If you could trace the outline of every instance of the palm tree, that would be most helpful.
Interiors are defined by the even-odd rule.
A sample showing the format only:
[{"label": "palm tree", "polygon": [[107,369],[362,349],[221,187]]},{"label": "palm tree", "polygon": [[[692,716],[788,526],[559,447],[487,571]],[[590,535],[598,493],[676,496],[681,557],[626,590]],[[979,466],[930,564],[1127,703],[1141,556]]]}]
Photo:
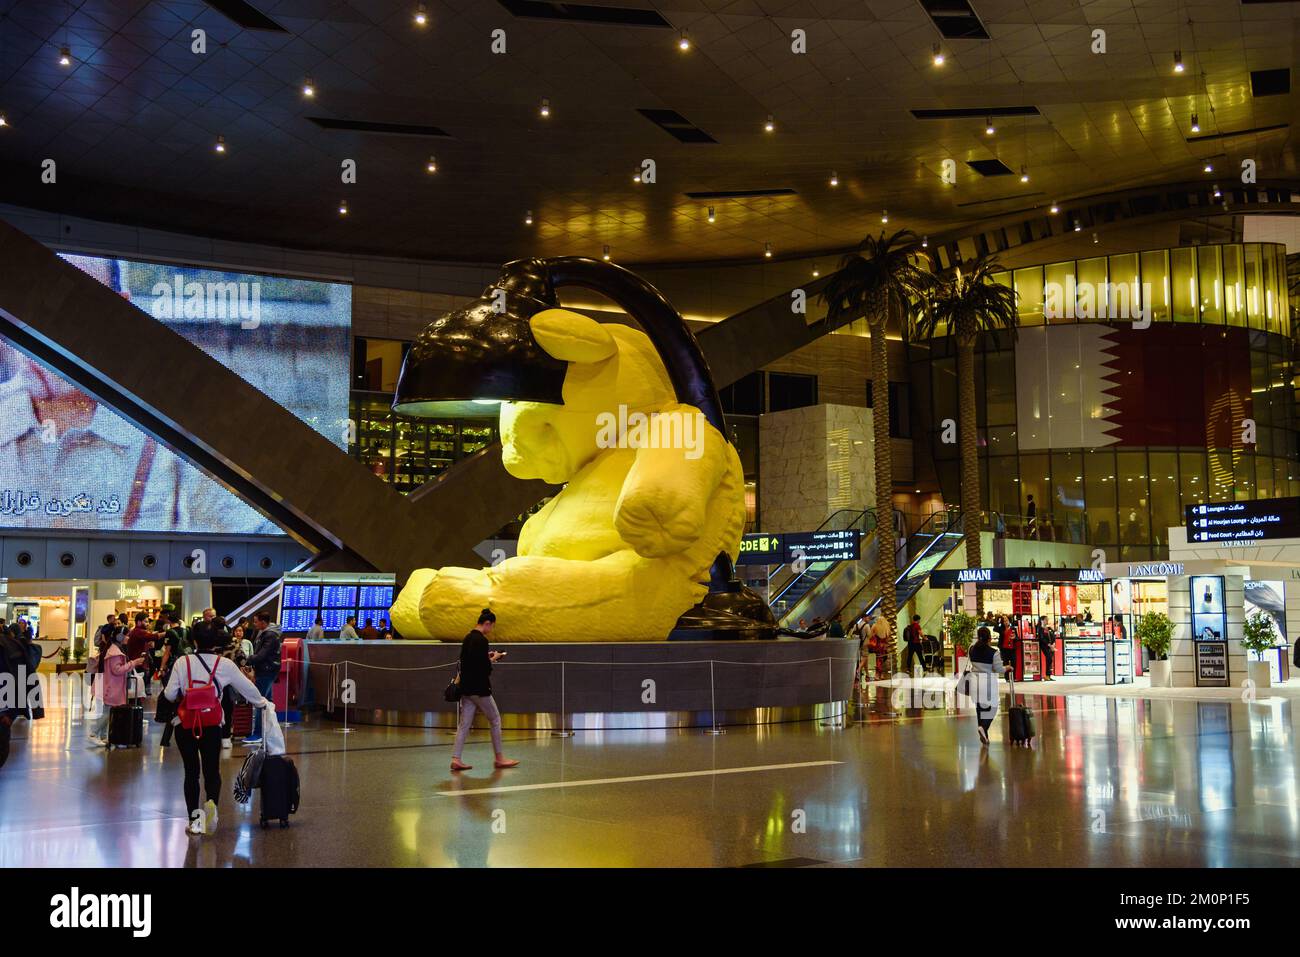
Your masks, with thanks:
[{"label": "palm tree", "polygon": [[925,288],[925,273],[919,264],[923,255],[918,237],[909,230],[900,230],[889,236],[866,236],[854,252],[844,255],[838,271],[828,279],[819,296],[828,306],[827,322],[833,324],[864,316],[870,333],[875,489],[878,547],[876,572],[880,585],[880,612],[890,627],[889,654],[892,658],[897,611],[895,588],[896,566],[892,502],[893,478],[889,425],[888,357],[885,332],[892,320],[901,327],[909,310]]},{"label": "palm tree", "polygon": [[1014,334],[1018,321],[1015,291],[992,278],[997,263],[993,257],[980,257],[963,267],[958,264],[949,276],[929,276],[920,308],[914,314],[912,332],[919,338],[933,338],[941,330],[954,337],[957,345],[957,375],[959,416],[960,498],[967,567],[981,567],[980,525],[981,496],[977,439],[975,380],[975,345],[981,333],[1009,329]]}]

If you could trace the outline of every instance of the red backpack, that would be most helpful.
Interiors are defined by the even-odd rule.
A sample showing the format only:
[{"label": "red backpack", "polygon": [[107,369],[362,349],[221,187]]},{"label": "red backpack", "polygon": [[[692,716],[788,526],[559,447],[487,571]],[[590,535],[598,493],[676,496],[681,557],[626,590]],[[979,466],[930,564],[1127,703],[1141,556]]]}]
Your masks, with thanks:
[{"label": "red backpack", "polygon": [[[199,655],[185,657],[186,669],[186,681],[177,711],[181,726],[199,736],[205,728],[223,725],[223,715],[219,692],[216,686],[214,670],[207,665]],[[196,657],[208,672],[208,682],[195,684],[192,677],[190,661]]]}]

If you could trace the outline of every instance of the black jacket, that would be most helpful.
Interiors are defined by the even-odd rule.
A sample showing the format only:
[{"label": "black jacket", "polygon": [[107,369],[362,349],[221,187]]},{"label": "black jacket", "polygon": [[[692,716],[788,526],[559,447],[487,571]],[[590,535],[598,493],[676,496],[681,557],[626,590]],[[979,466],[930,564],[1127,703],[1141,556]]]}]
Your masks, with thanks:
[{"label": "black jacket", "polygon": [[471,630],[463,640],[460,656],[460,683],[462,695],[488,696],[492,694],[489,676],[492,670],[492,664],[488,656],[489,646],[487,638],[477,630]]},{"label": "black jacket", "polygon": [[282,636],[277,625],[272,624],[258,634],[254,652],[245,663],[253,668],[255,676],[261,678],[278,674],[281,667],[281,650]]}]

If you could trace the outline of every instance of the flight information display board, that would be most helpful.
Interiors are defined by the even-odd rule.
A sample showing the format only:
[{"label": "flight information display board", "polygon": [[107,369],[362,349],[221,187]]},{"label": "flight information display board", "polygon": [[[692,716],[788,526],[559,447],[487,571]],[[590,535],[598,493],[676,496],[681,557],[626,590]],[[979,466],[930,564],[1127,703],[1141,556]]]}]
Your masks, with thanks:
[{"label": "flight information display board", "polygon": [[1300,538],[1300,497],[1205,503],[1185,507],[1188,542],[1225,543],[1250,543],[1264,540]]},{"label": "flight information display board", "polygon": [[857,530],[823,531],[779,533],[751,533],[743,536],[738,564],[778,564],[799,561],[835,561],[856,560],[860,558],[861,532]]},{"label": "flight information display board", "polygon": [[280,623],[285,635],[306,634],[319,616],[327,638],[336,638],[348,618],[356,617],[356,629],[359,633],[368,620],[381,634],[391,628],[389,613],[395,591],[395,576],[391,574],[330,572],[326,573],[292,573],[284,577],[281,584]]}]

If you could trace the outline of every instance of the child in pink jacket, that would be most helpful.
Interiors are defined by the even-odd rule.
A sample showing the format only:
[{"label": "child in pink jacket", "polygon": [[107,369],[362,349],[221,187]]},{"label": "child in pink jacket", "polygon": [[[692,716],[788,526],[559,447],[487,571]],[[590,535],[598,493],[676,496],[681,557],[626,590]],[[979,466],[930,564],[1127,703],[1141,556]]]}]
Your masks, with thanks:
[{"label": "child in pink jacket", "polygon": [[94,681],[92,693],[100,697],[102,712],[92,727],[90,735],[92,742],[100,746],[108,747],[107,735],[111,708],[127,704],[127,689],[128,675],[145,661],[143,656],[133,660],[129,659],[117,644],[109,642],[106,650],[101,646],[97,655],[90,660],[89,667]]}]

